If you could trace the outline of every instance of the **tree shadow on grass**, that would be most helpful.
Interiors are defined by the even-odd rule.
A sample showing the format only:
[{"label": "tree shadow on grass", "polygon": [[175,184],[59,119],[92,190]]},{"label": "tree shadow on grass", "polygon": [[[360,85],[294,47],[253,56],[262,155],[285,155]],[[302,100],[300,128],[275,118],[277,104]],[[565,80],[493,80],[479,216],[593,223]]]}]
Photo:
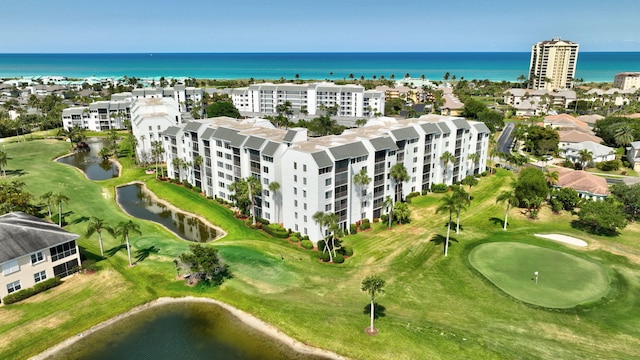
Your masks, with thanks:
[{"label": "tree shadow on grass", "polygon": [[[374,302],[374,319],[376,319],[381,318],[386,316],[386,308],[376,302],[375,304]],[[370,316],[371,311],[371,307],[369,302],[363,309],[363,314],[369,315]]]},{"label": "tree shadow on grass", "polygon": [[142,249],[137,250],[136,253],[136,262],[140,262],[146,259],[149,255],[153,253],[154,254],[159,252],[159,248],[158,248],[153,245],[152,246]]},{"label": "tree shadow on grass", "polygon": [[500,227],[504,227],[504,220],[500,218],[494,217],[492,217],[488,220],[495,225],[500,225]]},{"label": "tree shadow on grass", "polygon": [[28,174],[22,169],[14,169],[10,170],[6,170],[6,175],[7,177],[12,176],[22,176]]},{"label": "tree shadow on grass", "polygon": [[615,229],[610,229],[598,228],[591,225],[587,224],[580,220],[572,220],[571,225],[572,228],[584,231],[589,233],[604,236],[615,237],[621,234]]},{"label": "tree shadow on grass", "polygon": [[85,216],[82,216],[70,222],[70,224],[74,224],[73,225],[81,223],[89,220],[89,217]]},{"label": "tree shadow on grass", "polygon": [[105,251],[105,254],[109,256],[110,257],[114,256],[116,253],[122,249],[126,249],[126,244],[121,244]]},{"label": "tree shadow on grass", "polygon": [[[429,240],[432,242],[437,246],[440,245],[444,245],[446,241],[446,236],[440,234],[436,234]],[[451,236],[449,238],[449,248],[451,248],[453,244],[454,243],[458,243],[459,241],[455,238]]]}]

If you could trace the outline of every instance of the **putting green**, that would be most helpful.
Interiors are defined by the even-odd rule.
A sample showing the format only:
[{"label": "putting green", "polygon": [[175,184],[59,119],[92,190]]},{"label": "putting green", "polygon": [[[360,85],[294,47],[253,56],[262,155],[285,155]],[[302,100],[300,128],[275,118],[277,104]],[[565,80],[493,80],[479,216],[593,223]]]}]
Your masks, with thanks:
[{"label": "putting green", "polygon": [[[518,299],[535,305],[552,308],[569,308],[584,303],[596,300],[604,296],[609,288],[609,280],[605,269],[599,264],[559,251],[536,246],[513,242],[495,242],[482,244],[473,249],[469,255],[470,263],[494,284],[505,292]],[[537,284],[534,277],[537,270],[538,278]]]}]

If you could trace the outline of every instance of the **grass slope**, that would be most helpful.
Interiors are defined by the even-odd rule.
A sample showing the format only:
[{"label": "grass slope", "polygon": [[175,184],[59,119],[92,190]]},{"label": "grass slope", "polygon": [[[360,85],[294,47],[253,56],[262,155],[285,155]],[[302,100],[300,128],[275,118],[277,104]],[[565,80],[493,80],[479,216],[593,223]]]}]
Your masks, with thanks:
[{"label": "grass slope", "polygon": [[[543,210],[540,221],[528,220],[515,209],[511,211],[508,231],[503,231],[501,224],[505,207],[495,203],[495,195],[508,186],[512,175],[505,171],[484,179],[471,190],[474,199],[470,209],[462,214],[462,230],[460,234],[453,232],[449,257],[442,256],[447,214],[434,214],[441,195],[430,195],[412,199],[412,223],[386,230],[386,224],[373,224],[372,230],[347,237],[343,240],[354,248],[354,255],[341,265],[320,264],[312,254],[288,243],[248,229],[232,217],[229,211],[180,187],[156,181],[123,159],[124,170],[121,178],[91,183],[75,169],[51,162],[52,156],[68,150],[68,144],[60,142],[35,141],[8,145],[8,170],[23,169],[11,177],[27,183],[29,190],[37,195],[50,191],[62,191],[72,199],[64,208],[69,231],[84,233],[87,218],[93,215],[102,217],[111,224],[127,219],[113,201],[114,186],[140,179],[156,194],[178,206],[198,213],[227,230],[230,235],[210,245],[218,247],[234,276],[216,289],[190,288],[176,280],[172,260],[189,245],[158,225],[137,219],[144,235],[131,237],[134,255],[151,247],[156,250],[133,268],[127,268],[126,252],[119,248],[120,240],[104,236],[109,255],[97,263],[101,269],[96,275],[75,275],[60,286],[23,302],[0,308],[0,358],[26,358],[134,306],[161,296],[199,296],[216,298],[253,314],[302,342],[358,359],[469,359],[556,358],[569,359],[602,358],[635,359],[640,341],[640,248],[637,242],[640,228],[634,225],[616,238],[603,238],[582,233],[570,226],[572,214],[553,215]],[[551,310],[529,305],[506,294],[491,283],[469,263],[469,254],[476,246],[488,242],[510,242],[514,241],[554,249],[602,264],[611,280],[611,291],[599,302],[566,310]],[[366,310],[370,300],[360,289],[360,281],[369,274],[380,274],[387,282],[384,294],[376,299],[385,310],[375,322],[380,332],[377,337],[367,337],[363,331],[369,320]],[[537,232],[545,232],[550,226],[556,232],[579,237],[591,243],[587,249],[574,249],[532,236]],[[98,253],[97,239],[82,236],[79,242],[86,256],[95,258]]]}]

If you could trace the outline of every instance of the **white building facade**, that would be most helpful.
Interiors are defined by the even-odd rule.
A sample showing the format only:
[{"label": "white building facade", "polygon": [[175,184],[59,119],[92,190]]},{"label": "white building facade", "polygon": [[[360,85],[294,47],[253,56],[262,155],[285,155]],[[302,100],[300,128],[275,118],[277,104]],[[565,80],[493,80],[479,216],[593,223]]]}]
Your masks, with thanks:
[{"label": "white building facade", "polygon": [[640,89],[640,72],[624,72],[615,74],[613,87],[623,90],[634,89]]},{"label": "white building facade", "polygon": [[349,85],[339,86],[332,83],[323,82],[308,84],[276,84],[268,83],[251,85],[245,88],[239,88],[231,90],[231,98],[234,105],[243,115],[252,116],[273,115],[277,113],[276,107],[288,101],[292,105],[292,109],[298,113],[302,112],[312,116],[320,114],[322,107],[330,107],[337,105],[337,117],[370,117],[384,112],[384,92],[376,91],[368,91],[359,85]]},{"label": "white building facade", "polygon": [[[347,130],[342,135],[308,138],[306,128],[276,129],[268,121],[261,119],[238,120],[224,117],[194,121],[168,128],[164,133],[165,158],[170,176],[185,180],[202,189],[208,196],[217,197],[230,201],[233,192],[228,189],[232,182],[252,176],[260,180],[263,190],[261,195],[256,198],[256,215],[310,237],[313,242],[322,239],[325,235],[312,218],[316,212],[329,212],[338,214],[338,223],[344,229],[363,218],[377,219],[386,211],[383,206],[384,199],[389,196],[399,201],[411,192],[419,192],[430,189],[432,184],[441,183],[452,184],[469,175],[477,174],[485,170],[489,137],[489,130],[484,124],[453,117],[428,115],[417,119],[397,120],[388,118],[372,119],[365,127]],[[390,175],[391,168],[398,163],[403,163],[410,179],[397,187]],[[367,186],[359,188],[352,179],[363,168],[371,180]],[[441,157],[446,150],[455,156],[455,161],[444,167]],[[174,166],[174,157],[189,164],[188,169]],[[269,185],[275,181],[281,185],[277,191],[271,191]],[[469,160],[469,154],[478,154],[478,161],[474,163]],[[196,157],[202,158],[202,164],[194,165]]]},{"label": "white building facade", "polygon": [[182,124],[182,115],[178,109],[178,104],[175,99],[168,97],[164,98],[141,98],[134,101],[131,108],[131,120],[132,132],[137,140],[136,153],[137,159],[143,163],[152,162],[151,155],[151,151],[154,141],[163,141],[162,133],[170,127]]},{"label": "white building facade", "polygon": [[555,90],[572,89],[575,76],[578,54],[579,44],[572,42],[555,38],[551,40],[539,42],[532,46],[529,74],[529,87],[535,89],[546,89],[550,91]]}]

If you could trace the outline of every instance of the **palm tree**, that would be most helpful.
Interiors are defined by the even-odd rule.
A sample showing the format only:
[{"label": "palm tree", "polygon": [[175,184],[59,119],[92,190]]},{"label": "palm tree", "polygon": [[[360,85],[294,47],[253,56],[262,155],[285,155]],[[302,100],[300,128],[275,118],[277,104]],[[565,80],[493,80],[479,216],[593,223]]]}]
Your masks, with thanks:
[{"label": "palm tree", "polygon": [[51,206],[54,203],[53,198],[53,192],[49,191],[40,196],[40,199],[44,201],[47,206],[49,218],[51,218],[52,215]]},{"label": "palm tree", "polygon": [[358,193],[361,201],[360,203],[361,221],[362,221],[364,217],[362,212],[364,207],[364,199],[366,188],[369,184],[371,182],[371,178],[369,177],[365,168],[362,168],[358,173],[354,175],[353,179],[353,183],[355,184],[359,191]]},{"label": "palm tree", "polygon": [[173,158],[171,163],[172,163],[174,170],[178,170],[179,174],[179,180],[182,181],[182,171],[180,170],[182,166],[183,160],[178,157],[174,157],[176,158]]},{"label": "palm tree", "polygon": [[453,212],[457,209],[458,205],[458,201],[455,196],[451,194],[447,194],[440,200],[441,204],[436,210],[436,213],[445,212],[449,211],[449,218],[447,224],[447,232],[444,251],[444,255],[447,256],[448,254],[448,249],[450,234],[450,230],[452,219]]},{"label": "palm tree", "polygon": [[122,221],[113,229],[107,229],[115,237],[121,237],[125,242],[127,249],[129,264],[129,266],[133,266],[131,255],[131,248],[129,238],[129,234],[135,234],[142,235],[138,224],[133,222],[132,219],[128,221]]},{"label": "palm tree", "polygon": [[504,191],[497,196],[496,202],[507,202],[507,207],[505,213],[505,217],[503,226],[503,230],[507,231],[508,215],[511,206],[519,206],[519,200],[515,193],[514,189],[510,189],[512,190]]},{"label": "palm tree", "polygon": [[446,183],[447,173],[447,168],[449,163],[454,163],[456,159],[454,155],[448,151],[445,151],[440,157],[440,161],[442,161],[443,165],[443,183]]},{"label": "palm tree", "polygon": [[[280,183],[273,181],[274,182],[270,182],[268,187],[270,191],[274,193],[273,195],[274,203],[274,209],[277,205],[276,196],[281,187]],[[276,212],[275,217],[276,223],[279,223],[278,218],[278,210],[280,209],[275,208]]]},{"label": "palm tree", "polygon": [[3,150],[0,150],[0,167],[2,171],[3,177],[6,177],[6,167],[8,159],[7,153]]},{"label": "palm tree", "polygon": [[615,133],[615,141],[618,146],[624,146],[628,145],[632,142],[634,141],[634,136],[633,129],[627,124],[623,124],[618,127],[618,128]]},{"label": "palm tree", "polygon": [[[331,213],[325,213],[321,211],[317,211],[312,217],[315,223],[319,225],[320,232],[325,242],[324,248],[322,250],[323,252],[327,250],[328,246],[327,241],[326,243],[326,238],[323,233],[323,228],[328,225],[327,220],[329,220],[328,217]],[[332,262],[333,260],[333,256],[331,252],[331,250],[329,250],[329,257],[330,257],[329,261]]]},{"label": "palm tree", "polygon": [[472,186],[474,186],[478,184],[478,179],[474,177],[476,176],[470,175],[469,175],[465,177],[461,182],[462,185],[469,186],[469,191],[468,196],[469,202],[471,199],[471,190]]},{"label": "palm tree", "polygon": [[93,216],[92,216],[87,227],[86,232],[87,237],[91,236],[94,232],[98,234],[99,246],[100,246],[101,256],[104,257],[103,243],[102,238],[102,230],[109,229],[106,225],[103,219]]},{"label": "palm tree", "polygon": [[[397,163],[390,169],[389,176],[394,180],[395,186],[395,201],[402,201],[403,198],[402,193],[402,183],[410,180],[410,178],[408,174],[406,169],[402,163]],[[398,196],[399,193],[399,198]]]},{"label": "palm tree", "polygon": [[68,204],[69,198],[65,195],[61,193],[57,193],[52,195],[52,198],[53,202],[58,204],[58,224],[61,228],[62,224],[62,203]]},{"label": "palm tree", "polygon": [[549,169],[545,169],[544,175],[549,185],[555,185],[558,183],[559,179],[559,173],[556,171],[550,171]]},{"label": "palm tree", "polygon": [[392,228],[393,208],[394,203],[393,199],[389,196],[386,196],[386,197],[383,203],[383,207],[386,209],[388,216],[388,229]]},{"label": "palm tree", "polygon": [[479,161],[480,157],[481,156],[476,153],[472,153],[468,155],[468,159],[470,162],[471,160],[473,173],[475,173],[476,165],[477,162]]},{"label": "palm tree", "polygon": [[457,214],[456,223],[456,234],[459,234],[460,222],[460,217],[461,211],[466,209],[470,204],[470,195],[464,191],[463,187],[459,186],[455,186],[453,189],[453,194],[456,200],[456,210]]},{"label": "palm tree", "polygon": [[361,291],[366,292],[370,295],[371,299],[370,316],[370,326],[367,332],[371,334],[375,333],[374,323],[375,303],[375,298],[376,294],[380,294],[384,293],[383,288],[386,282],[382,278],[377,275],[371,275],[363,279],[361,285]]},{"label": "palm tree", "polygon": [[154,141],[152,142],[151,143],[151,152],[155,162],[156,176],[157,179],[158,177],[158,171],[159,167],[158,166],[159,160],[162,155],[165,151],[163,145],[161,141]]},{"label": "palm tree", "polygon": [[246,179],[248,190],[248,196],[250,197],[251,203],[252,222],[254,226],[256,223],[255,197],[262,193],[262,188],[260,180],[255,177],[251,176]]},{"label": "palm tree", "polygon": [[578,152],[579,158],[579,160],[583,166],[583,169],[586,169],[589,163],[593,158],[593,153],[587,149],[583,149]]}]

